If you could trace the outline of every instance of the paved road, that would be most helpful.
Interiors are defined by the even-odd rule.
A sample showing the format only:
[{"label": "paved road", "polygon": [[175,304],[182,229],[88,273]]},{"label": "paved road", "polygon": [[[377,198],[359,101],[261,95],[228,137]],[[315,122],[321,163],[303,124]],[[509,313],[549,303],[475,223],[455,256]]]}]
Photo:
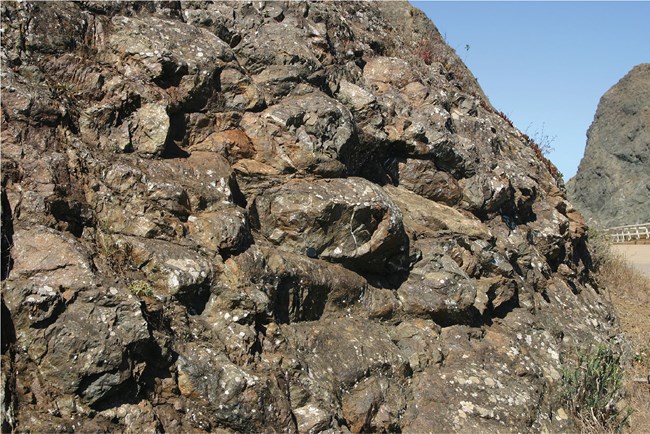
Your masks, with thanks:
[{"label": "paved road", "polygon": [[641,244],[637,245],[625,244],[612,245],[612,250],[617,253],[621,254],[629,262],[636,268],[645,274],[650,277],[650,244]]}]

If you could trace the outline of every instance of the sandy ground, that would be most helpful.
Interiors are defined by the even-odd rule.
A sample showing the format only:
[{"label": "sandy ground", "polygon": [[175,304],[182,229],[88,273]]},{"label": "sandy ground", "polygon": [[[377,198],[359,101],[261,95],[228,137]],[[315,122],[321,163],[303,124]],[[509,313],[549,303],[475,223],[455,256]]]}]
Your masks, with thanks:
[{"label": "sandy ground", "polygon": [[612,246],[612,250],[625,258],[627,262],[650,278],[650,244],[628,245],[618,244]]}]

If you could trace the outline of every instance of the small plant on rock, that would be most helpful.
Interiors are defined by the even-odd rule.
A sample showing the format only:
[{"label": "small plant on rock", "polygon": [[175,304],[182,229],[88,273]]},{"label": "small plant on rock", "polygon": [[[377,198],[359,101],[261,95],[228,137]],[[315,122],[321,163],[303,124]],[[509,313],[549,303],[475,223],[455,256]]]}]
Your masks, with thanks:
[{"label": "small plant on rock", "polygon": [[419,41],[417,48],[417,54],[420,59],[427,65],[431,65],[434,60],[434,50],[433,46],[430,41],[425,38]]},{"label": "small plant on rock", "polygon": [[649,348],[645,346],[641,346],[637,352],[634,357],[634,362],[639,364],[644,367],[650,370],[650,348]]},{"label": "small plant on rock", "polygon": [[620,408],[620,403],[624,396],[623,381],[623,371],[621,367],[621,356],[606,345],[602,344],[589,351],[583,351],[578,354],[577,365],[567,368],[563,370],[562,397],[563,402],[577,419],[584,425],[585,431],[592,432],[619,432],[626,426],[630,414],[629,410]]},{"label": "small plant on rock", "polygon": [[148,282],[141,280],[137,280],[132,282],[128,285],[128,289],[135,295],[140,297],[145,296],[153,296],[153,290],[151,286]]}]

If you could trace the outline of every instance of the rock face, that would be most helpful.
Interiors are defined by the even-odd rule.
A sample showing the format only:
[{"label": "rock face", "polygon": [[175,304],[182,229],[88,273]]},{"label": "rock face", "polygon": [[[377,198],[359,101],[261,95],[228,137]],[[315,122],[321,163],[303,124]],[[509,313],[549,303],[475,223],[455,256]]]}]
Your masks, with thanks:
[{"label": "rock face", "polygon": [[426,17],[406,3],[324,2],[2,2],[2,426],[5,431],[36,432],[449,432],[566,431],[574,427],[561,408],[557,394],[564,360],[582,343],[607,340],[614,332],[611,312],[590,275],[584,224],[526,138],[492,108],[473,78]]},{"label": "rock face", "polygon": [[584,216],[603,227],[608,227],[644,223],[650,221],[650,64],[639,64],[604,94],[599,103],[594,120],[587,134],[588,138],[584,156],[579,166],[576,176],[567,183],[567,194]]}]

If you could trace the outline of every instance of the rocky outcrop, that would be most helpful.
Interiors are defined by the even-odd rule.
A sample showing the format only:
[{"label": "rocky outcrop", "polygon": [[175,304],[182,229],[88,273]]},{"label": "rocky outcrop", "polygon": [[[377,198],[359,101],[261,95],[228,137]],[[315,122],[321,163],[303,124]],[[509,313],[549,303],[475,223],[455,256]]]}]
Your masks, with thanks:
[{"label": "rocky outcrop", "polygon": [[2,426],[5,431],[36,432],[449,432],[564,431],[573,427],[557,396],[564,361],[583,343],[608,340],[615,332],[611,311],[592,279],[584,224],[529,141],[491,107],[472,76],[422,13],[405,3],[325,2],[84,2],[2,2]]},{"label": "rocky outcrop", "polygon": [[567,183],[567,194],[583,215],[598,226],[607,227],[645,223],[650,221],[650,64],[639,64],[604,94],[599,103],[594,120],[587,134],[588,139],[583,158],[580,163],[576,176]]}]

